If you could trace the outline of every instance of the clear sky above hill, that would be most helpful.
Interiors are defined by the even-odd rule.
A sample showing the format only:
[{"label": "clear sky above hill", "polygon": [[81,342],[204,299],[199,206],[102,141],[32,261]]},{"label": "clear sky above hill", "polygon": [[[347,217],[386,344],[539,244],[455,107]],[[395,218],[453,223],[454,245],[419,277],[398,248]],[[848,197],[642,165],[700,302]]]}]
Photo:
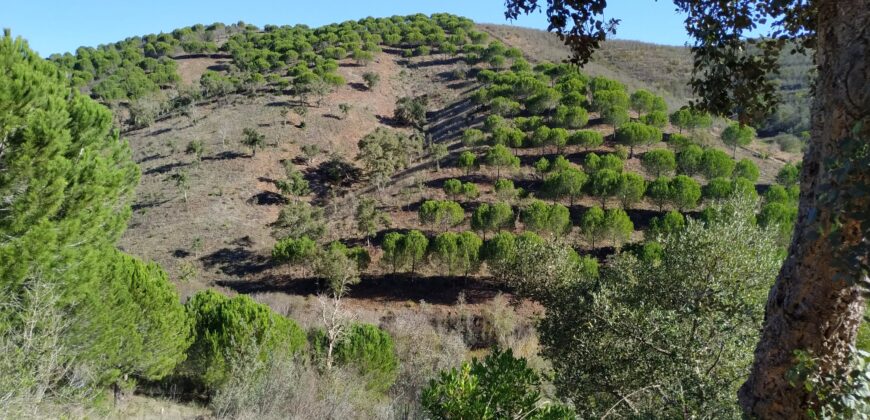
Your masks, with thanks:
[{"label": "clear sky above hill", "polygon": [[[0,18],[0,26],[12,29],[13,34],[28,39],[32,48],[44,56],[58,52],[72,52],[79,46],[93,46],[117,41],[132,36],[163,32],[198,23],[207,24],[216,22],[233,23],[240,20],[260,26],[267,24],[304,24],[314,26],[371,16],[378,17],[422,13],[447,12],[468,17],[478,22],[506,24],[546,29],[546,16],[539,12],[512,22],[504,20],[504,0],[330,0],[301,1],[297,0],[272,1],[258,0],[212,0],[208,1],[162,0],[139,1],[115,0],[50,1],[30,0],[5,3]],[[683,17],[677,13],[672,2],[665,0],[611,0],[608,5],[608,17],[622,19],[616,38],[672,45],[684,45],[689,39],[683,27]]]}]

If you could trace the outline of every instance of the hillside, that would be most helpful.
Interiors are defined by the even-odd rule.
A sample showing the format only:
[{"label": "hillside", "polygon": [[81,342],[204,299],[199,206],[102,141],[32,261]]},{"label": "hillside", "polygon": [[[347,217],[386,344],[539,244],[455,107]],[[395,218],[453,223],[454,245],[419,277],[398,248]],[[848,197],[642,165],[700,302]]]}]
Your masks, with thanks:
[{"label": "hillside", "polygon": [[[754,128],[686,108],[689,63],[686,49],[610,41],[584,70],[559,62],[567,52],[550,33],[479,23],[448,14],[368,18],[318,27],[235,24],[196,25],[39,60],[3,37],[15,70],[49,80],[45,103],[32,100],[24,83],[21,103],[65,107],[45,118],[66,130],[24,149],[61,190],[68,178],[106,181],[71,197],[74,206],[53,205],[71,235],[61,236],[59,258],[89,258],[88,287],[69,287],[87,297],[99,322],[115,328],[93,360],[104,360],[105,379],[93,379],[95,393],[112,387],[117,404],[130,389],[166,400],[168,409],[181,417],[205,411],[179,402],[205,403],[217,418],[283,418],[289,412],[304,418],[419,418],[432,411],[432,379],[465,383],[460,375],[481,375],[479,367],[444,373],[475,356],[487,356],[486,364],[522,374],[534,410],[554,410],[558,418],[619,416],[658,411],[663,398],[646,392],[630,403],[620,394],[648,386],[639,353],[667,373],[656,392],[683,397],[682,379],[715,365],[692,390],[726,418],[737,415],[733,396],[758,334],[762,305],[797,216],[799,152],[758,137]],[[127,403],[128,412],[154,417],[165,409],[158,400],[138,398]],[[785,88],[800,92],[805,81],[800,57],[793,57]],[[583,381],[592,391],[571,386],[575,372],[592,375],[617,393]],[[77,151],[66,134],[97,137],[91,149]],[[80,236],[93,243],[105,229],[107,241],[77,254]],[[134,187],[131,218],[124,231],[125,197]],[[725,324],[733,331],[723,343],[715,332]],[[41,155],[57,156],[57,165],[40,162]],[[115,349],[117,361],[98,354]],[[40,129],[38,117],[26,121]]]}]

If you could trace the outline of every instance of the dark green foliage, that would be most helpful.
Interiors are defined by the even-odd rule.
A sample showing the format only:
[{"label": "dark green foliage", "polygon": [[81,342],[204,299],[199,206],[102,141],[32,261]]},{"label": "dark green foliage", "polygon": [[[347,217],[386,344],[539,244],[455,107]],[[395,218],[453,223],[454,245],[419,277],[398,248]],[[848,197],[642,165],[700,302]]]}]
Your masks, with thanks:
[{"label": "dark green foliage", "polygon": [[439,378],[431,380],[428,387],[423,391],[422,404],[431,417],[445,419],[477,419],[486,420],[516,418],[535,419],[574,419],[574,414],[568,407],[557,404],[541,404],[541,380],[538,374],[528,366],[524,358],[516,359],[510,349],[506,351],[495,350],[482,361],[475,358],[471,363],[464,363],[460,368],[442,372]]},{"label": "dark green foliage", "polygon": [[225,382],[233,368],[232,364],[239,361],[239,355],[245,354],[263,360],[269,357],[290,357],[305,347],[306,335],[295,322],[275,313],[265,305],[254,302],[250,297],[242,295],[232,298],[210,290],[196,293],[185,305],[188,315],[194,323],[194,340],[188,351],[188,359],[178,367],[178,374],[187,378],[203,390],[213,392]]},{"label": "dark green foliage", "polygon": [[640,122],[644,123],[644,124],[662,129],[665,128],[668,122],[668,116],[665,112],[661,111],[653,111],[647,114],[646,114],[639,118]]},{"label": "dark green foliage", "polygon": [[701,170],[704,151],[700,146],[692,144],[679,151],[676,157],[677,165],[680,173],[685,175],[692,176]]},{"label": "dark green foliage", "polygon": [[654,203],[659,209],[659,211],[662,211],[665,205],[670,201],[672,193],[671,192],[671,180],[666,177],[660,177],[650,182],[647,188],[646,194]]},{"label": "dark green foliage", "polygon": [[488,150],[484,158],[484,160],[487,165],[496,167],[497,171],[497,178],[500,178],[501,170],[511,168],[518,168],[520,164],[519,158],[515,156],[504,146],[499,144]]},{"label": "dark green foliage", "polygon": [[599,207],[591,207],[583,214],[580,224],[580,231],[584,238],[589,243],[591,248],[595,248],[596,239],[603,237],[606,228],[605,221],[605,212]]},{"label": "dark green foliage", "polygon": [[341,365],[351,366],[358,370],[364,377],[368,388],[379,392],[383,392],[390,388],[395,380],[398,372],[399,361],[396,355],[392,338],[387,332],[373,325],[367,324],[352,324],[347,329],[335,346],[333,355],[336,362]]},{"label": "dark green foliage", "polygon": [[724,144],[733,148],[733,157],[736,157],[736,151],[738,147],[744,147],[750,144],[756,134],[754,128],[736,122],[729,125],[721,134],[721,138]]},{"label": "dark green foliage", "polygon": [[631,235],[634,230],[634,225],[623,209],[610,209],[605,212],[603,230],[605,238],[610,240],[615,249],[619,250],[624,243],[630,240]]},{"label": "dark green foliage", "polygon": [[535,200],[522,211],[521,215],[525,228],[537,233],[549,233],[558,237],[570,231],[571,227],[570,215],[567,208],[559,204],[549,205],[539,200]]},{"label": "dark green foliage", "polygon": [[561,127],[576,129],[577,128],[581,128],[588,123],[588,114],[585,109],[578,106],[566,106],[562,105],[557,107],[553,119],[556,124]]},{"label": "dark green foliage", "polygon": [[379,127],[364,137],[358,142],[359,153],[358,157],[362,162],[366,172],[378,188],[384,188],[394,173],[407,167],[422,153],[422,140],[416,136],[410,136],[398,130],[392,130]]},{"label": "dark green foliage", "polygon": [[620,126],[616,131],[616,140],[621,144],[630,148],[630,153],[629,158],[633,157],[634,146],[653,144],[662,140],[662,132],[658,128],[640,123],[629,122]]},{"label": "dark green foliage", "polygon": [[422,97],[402,97],[397,100],[394,115],[394,119],[401,124],[406,125],[413,126],[419,129],[423,127],[426,123],[426,109],[428,102],[426,98]]},{"label": "dark green foliage", "polygon": [[617,193],[621,179],[620,173],[610,169],[602,169],[593,173],[590,179],[590,192],[601,200],[602,207],[606,207],[606,200]]},{"label": "dark green foliage", "polygon": [[461,206],[454,201],[428,200],[423,203],[418,211],[419,220],[422,224],[440,228],[441,230],[445,230],[451,227],[454,227],[464,222],[465,213]]},{"label": "dark green foliage", "polygon": [[619,184],[616,191],[616,196],[620,201],[624,209],[629,209],[635,204],[643,199],[646,191],[646,182],[643,177],[638,174],[629,172],[625,172],[620,175]]},{"label": "dark green foliage", "polygon": [[643,154],[641,158],[641,162],[645,170],[652,175],[656,177],[669,174],[675,170],[677,165],[676,158],[673,152],[667,149],[656,149]]},{"label": "dark green foliage", "polygon": [[703,188],[702,194],[705,199],[712,200],[722,200],[731,197],[734,192],[734,187],[730,179],[721,177],[710,180]]},{"label": "dark green foliage", "polygon": [[758,181],[759,176],[760,172],[757,166],[750,160],[744,158],[737,162],[733,171],[732,176],[735,178],[743,178],[752,182]]},{"label": "dark green foliage", "polygon": [[670,211],[660,217],[655,217],[651,219],[650,226],[647,238],[654,238],[674,233],[684,228],[686,223],[685,217],[680,212],[674,211]]},{"label": "dark green foliage", "polygon": [[567,144],[584,146],[582,147],[587,150],[591,148],[596,148],[602,144],[603,144],[603,136],[600,132],[591,130],[580,130],[570,134]]},{"label": "dark green foliage", "polygon": [[514,222],[514,214],[510,205],[503,203],[487,204],[489,203],[482,203],[475,209],[471,219],[471,225],[472,229],[482,232],[485,239],[486,232],[493,232],[512,227]]},{"label": "dark green foliage", "polygon": [[684,175],[679,175],[670,180],[670,200],[681,212],[688,209],[692,209],[696,207],[702,195],[700,185],[693,179]]},{"label": "dark green foliage", "polygon": [[318,251],[316,242],[305,236],[297,238],[288,237],[277,242],[273,248],[272,253],[272,259],[279,263],[286,263],[292,265],[301,265],[306,266],[311,265],[312,260]]},{"label": "dark green foliage", "polygon": [[568,168],[550,174],[544,182],[543,189],[546,193],[555,198],[569,198],[570,205],[573,205],[575,199],[582,196],[584,186],[588,178],[586,174],[578,169],[574,168]]},{"label": "dark green foliage", "polygon": [[[127,143],[119,139],[108,110],[74,91],[63,73],[28,49],[24,42],[4,35],[0,42],[0,61],[4,70],[0,97],[0,196],[5,197],[0,219],[0,279],[4,301],[13,302],[24,295],[30,284],[37,282],[47,285],[59,295],[56,308],[43,308],[63,314],[63,333],[56,344],[58,349],[66,349],[51,361],[64,369],[87,365],[89,377],[82,380],[82,386],[106,385],[126,375],[147,379],[159,379],[168,373],[183,356],[189,327],[178,306],[178,298],[163,271],[157,265],[144,263],[113,249],[130,216],[130,202],[138,177],[138,170],[131,158]],[[20,314],[11,313],[5,304],[0,313],[5,328],[19,329]],[[56,381],[79,381],[71,370],[65,370]]]},{"label": "dark green foliage", "polygon": [[778,173],[776,177],[776,181],[780,184],[786,187],[789,187],[798,183],[800,171],[798,166],[789,163],[783,166]]},{"label": "dark green foliage", "polygon": [[731,177],[736,163],[723,151],[716,149],[709,148],[709,149],[704,150],[701,160],[700,172],[709,180],[720,177]]},{"label": "dark green foliage", "polygon": [[[719,413],[719,418],[740,416],[733,397],[752,359],[752,349],[758,334],[767,293],[780,265],[776,249],[768,232],[756,229],[746,216],[753,210],[743,207],[711,225],[690,221],[685,227],[661,238],[660,247],[653,258],[638,259],[628,252],[614,258],[598,278],[594,278],[571,271],[551,271],[546,280],[550,292],[540,299],[547,311],[539,326],[544,355],[553,362],[555,387],[574,404],[583,418],[600,418],[610,410],[631,417],[636,411],[652,417],[681,417],[685,410],[697,413]],[[685,400],[676,406],[663,402],[661,393]],[[620,402],[620,395],[637,391],[630,407]],[[528,276],[529,288],[534,290],[539,278]],[[720,292],[697,298],[712,289]],[[619,389],[616,397],[605,389]],[[714,343],[718,351],[710,352],[708,346]],[[719,333],[724,325],[728,326],[728,334]]]}]

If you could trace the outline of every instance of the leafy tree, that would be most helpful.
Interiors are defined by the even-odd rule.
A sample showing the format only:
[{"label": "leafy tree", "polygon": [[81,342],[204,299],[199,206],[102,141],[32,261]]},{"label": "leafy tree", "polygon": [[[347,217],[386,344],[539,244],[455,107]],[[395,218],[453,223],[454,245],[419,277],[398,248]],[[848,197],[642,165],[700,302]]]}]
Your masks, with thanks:
[{"label": "leafy tree", "polygon": [[188,192],[190,188],[190,178],[187,171],[183,170],[171,175],[170,179],[174,182],[176,187],[182,192],[183,196],[183,201],[187,203],[188,196]]},{"label": "leafy tree", "polygon": [[491,205],[487,203],[482,203],[477,208],[472,215],[471,224],[472,229],[482,232],[485,241],[487,232],[495,232],[512,226],[514,222],[514,214],[512,209],[508,204],[502,203],[496,203]]},{"label": "leafy tree", "polygon": [[389,227],[389,220],[387,216],[377,208],[375,200],[368,198],[363,198],[356,207],[355,218],[357,225],[357,230],[369,241],[371,237],[375,236],[381,226]]},{"label": "leafy tree", "polygon": [[261,360],[267,357],[284,357],[288,358],[305,347],[307,337],[296,323],[274,312],[265,305],[254,302],[249,296],[241,295],[231,298],[211,290],[197,292],[185,305],[188,315],[194,322],[194,340],[189,350],[187,359],[179,367],[179,374],[209,393],[214,392],[229,379],[229,375],[233,370],[234,364],[243,361],[242,357],[230,357],[235,353],[248,354]]},{"label": "leafy tree", "polygon": [[737,162],[733,171],[732,176],[735,178],[743,178],[752,182],[756,182],[758,180],[760,173],[758,168],[751,160],[744,158]]},{"label": "leafy tree", "polygon": [[451,200],[455,200],[459,196],[462,194],[462,182],[457,179],[449,179],[444,182],[443,189],[445,193]]},{"label": "leafy tree", "polygon": [[370,64],[374,60],[374,56],[372,52],[360,49],[355,49],[352,54],[352,58],[356,61],[357,65],[361,65],[364,66]]},{"label": "leafy tree", "polygon": [[515,254],[516,248],[516,236],[510,232],[500,232],[485,242],[482,251],[484,257],[489,267],[493,268],[511,261]]},{"label": "leafy tree", "polygon": [[733,148],[733,155],[732,157],[736,159],[736,151],[738,147],[745,147],[751,143],[756,134],[755,129],[747,125],[740,124],[735,122],[729,125],[721,134],[721,138],[724,144]]},{"label": "leafy tree", "polygon": [[626,108],[618,106],[612,106],[600,111],[600,114],[605,123],[611,125],[615,130],[622,126],[630,121],[630,117]]},{"label": "leafy tree", "polygon": [[516,199],[524,194],[522,188],[516,188],[512,180],[506,179],[500,179],[495,182],[494,187],[495,192],[497,197],[501,200],[510,202]]},{"label": "leafy tree", "polygon": [[701,196],[701,186],[693,179],[684,175],[679,175],[670,180],[670,187],[671,201],[681,212],[687,209],[691,209],[696,207]]},{"label": "leafy tree", "polygon": [[641,158],[641,163],[646,171],[652,175],[658,177],[669,174],[675,170],[677,165],[676,158],[673,152],[667,149],[656,149],[643,154]]},{"label": "leafy tree", "polygon": [[686,147],[677,154],[676,159],[678,168],[681,174],[692,176],[701,170],[703,154],[704,152],[700,146],[692,144]]},{"label": "leafy tree", "polygon": [[280,211],[277,220],[272,224],[273,230],[272,235],[277,238],[300,238],[304,236],[314,239],[320,238],[324,233],[326,228],[322,209],[303,201],[291,201]]},{"label": "leafy tree", "polygon": [[662,140],[662,133],[658,128],[639,123],[629,122],[619,127],[616,131],[616,139],[619,143],[629,147],[630,151],[629,159],[633,157],[634,147],[640,145],[648,145]]},{"label": "leafy tree", "polygon": [[539,178],[543,179],[544,174],[550,170],[550,161],[546,157],[542,157],[532,165],[533,166]]},{"label": "leafy tree", "polygon": [[473,147],[482,143],[484,139],[484,135],[482,131],[472,128],[470,128],[463,131],[462,142],[467,147]]},{"label": "leafy tree", "polygon": [[575,168],[568,168],[551,174],[544,182],[544,190],[555,198],[561,198],[568,197],[572,207],[575,199],[582,196],[584,186],[588,178],[585,173]]},{"label": "leafy tree", "polygon": [[671,180],[666,177],[660,177],[650,182],[647,188],[646,194],[654,203],[658,207],[660,212],[663,211],[664,205],[668,203],[671,199],[672,194],[671,189]]},{"label": "leafy tree", "polygon": [[428,149],[429,154],[432,156],[432,159],[436,165],[436,171],[440,172],[441,165],[441,161],[449,155],[449,150],[445,144],[441,143],[431,143]]},{"label": "leafy tree", "polygon": [[456,268],[458,257],[458,247],[457,242],[458,238],[458,234],[453,232],[445,232],[438,235],[431,244],[431,257],[434,258],[442,269],[446,269],[445,275],[453,275]]},{"label": "leafy tree", "polygon": [[708,180],[719,177],[729,177],[732,175],[735,165],[734,161],[724,152],[720,150],[711,148],[705,150],[701,159],[701,172]]},{"label": "leafy tree", "polygon": [[411,270],[412,276],[416,271],[417,265],[422,261],[428,247],[429,242],[427,237],[417,230],[412,230],[402,237],[399,247],[400,260],[407,264],[411,264]]},{"label": "leafy tree", "polygon": [[619,250],[624,242],[630,240],[631,234],[634,230],[634,225],[623,209],[610,209],[605,212],[604,221],[604,235],[613,245],[615,249]]},{"label": "leafy tree", "polygon": [[778,202],[769,202],[764,205],[757,217],[759,226],[772,228],[779,232],[778,239],[781,244],[786,244],[791,240],[791,236],[794,229],[794,225],[797,219],[797,208],[794,204]]},{"label": "leafy tree", "polygon": [[458,167],[465,170],[466,176],[470,175],[470,171],[476,167],[476,155],[469,151],[463,151],[459,156],[457,161]]},{"label": "leafy tree", "polygon": [[294,165],[289,160],[284,162],[284,167],[286,176],[286,180],[281,180],[275,181],[276,188],[286,197],[301,196],[307,195],[311,192],[309,183],[304,177],[302,173],[296,169]]},{"label": "leafy tree", "polygon": [[379,84],[380,80],[380,75],[376,73],[372,72],[364,72],[362,77],[368,89],[372,90]]},{"label": "leafy tree", "polygon": [[703,197],[709,200],[722,200],[730,198],[734,192],[734,187],[730,179],[721,177],[719,178],[715,178],[709,181],[708,184],[703,187],[702,192]]},{"label": "leafy tree", "polygon": [[669,211],[662,216],[661,218],[657,217],[652,218],[650,222],[649,235],[650,238],[657,238],[675,233],[681,230],[685,227],[686,223],[685,217],[680,212],[674,211]]},{"label": "leafy tree", "polygon": [[525,359],[514,357],[511,350],[503,351],[497,349],[482,361],[475,358],[471,363],[464,363],[461,367],[441,372],[440,377],[431,380],[427,388],[423,390],[422,403],[428,414],[434,418],[470,418],[486,420],[508,418],[548,419],[567,419],[574,418],[574,413],[567,407],[557,404],[542,404],[541,387],[542,383],[538,374],[528,366]]},{"label": "leafy tree", "polygon": [[627,172],[621,174],[618,186],[615,194],[620,201],[624,209],[629,209],[636,203],[642,200],[646,191],[646,182],[643,177],[635,173]]},{"label": "leafy tree", "polygon": [[391,267],[391,271],[395,273],[402,263],[401,257],[401,245],[404,235],[398,232],[388,232],[385,236],[381,246],[383,253],[382,261],[386,263]]},{"label": "leafy tree", "polygon": [[429,101],[423,96],[413,98],[409,97],[399,98],[396,103],[394,114],[394,119],[401,124],[415,127],[420,130],[426,123],[426,107]]},{"label": "leafy tree", "polygon": [[418,212],[420,222],[426,225],[437,226],[444,230],[461,224],[464,220],[465,213],[461,206],[457,203],[453,201],[427,200],[421,206]]},{"label": "leafy tree", "polygon": [[501,169],[518,168],[520,164],[519,158],[515,156],[503,145],[496,145],[488,150],[484,159],[485,163],[490,166],[494,166],[497,170],[497,178],[500,178]]},{"label": "leafy tree", "polygon": [[590,185],[591,193],[596,196],[601,200],[601,205],[606,208],[606,200],[617,193],[621,179],[620,173],[610,169],[602,169],[592,173],[590,180],[591,180]]},{"label": "leafy tree", "polygon": [[480,194],[477,184],[470,182],[462,184],[462,195],[468,200],[472,200],[478,198]]},{"label": "leafy tree", "polygon": [[590,148],[596,148],[603,144],[603,136],[600,132],[591,130],[578,130],[571,134],[569,138],[568,144],[582,145],[587,152]]},{"label": "leafy tree", "polygon": [[[0,60],[4,65],[0,97],[0,196],[4,197],[0,219],[0,281],[4,305],[0,310],[4,344],[8,334],[20,331],[40,340],[46,326],[21,324],[31,316],[16,310],[16,302],[39,304],[35,310],[61,314],[63,328],[54,335],[49,354],[61,372],[55,377],[45,379],[47,388],[40,393],[62,392],[64,382],[82,388],[114,384],[125,375],[150,380],[162,379],[184,357],[189,329],[175,292],[161,269],[114,250],[130,216],[130,203],[139,175],[126,141],[119,140],[110,111],[71,88],[65,72],[38,57],[21,39],[13,39],[7,32],[0,40]],[[58,296],[46,302],[29,301],[41,286]],[[77,374],[77,365],[88,367],[86,379]],[[37,350],[21,346],[14,351],[31,353]],[[33,366],[45,373],[49,366]],[[27,377],[30,366],[22,366]]]},{"label": "leafy tree", "polygon": [[513,101],[504,97],[499,96],[494,98],[490,101],[490,108],[493,113],[506,117],[514,116],[518,114],[521,110],[521,106],[519,102]]},{"label": "leafy tree", "polygon": [[503,145],[517,149],[524,146],[523,145],[525,138],[525,133],[518,129],[512,127],[502,126],[503,127],[498,127],[493,131],[492,138],[492,144],[499,145]]},{"label": "leafy tree", "polygon": [[646,90],[640,89],[630,95],[631,109],[635,111],[639,116],[642,114],[647,114],[655,111],[659,112],[663,112],[667,110],[667,106],[663,98],[653,94]]},{"label": "leafy tree", "polygon": [[588,114],[584,108],[577,106],[569,106],[561,105],[557,107],[553,118],[557,125],[561,127],[576,129],[583,127],[588,123]]},{"label": "leafy tree", "polygon": [[539,233],[546,232],[550,233],[558,237],[570,231],[571,227],[570,215],[567,208],[559,204],[548,205],[540,200],[535,200],[522,211],[522,220],[526,229]]},{"label": "leafy tree", "polygon": [[604,235],[606,227],[605,222],[605,212],[599,207],[590,207],[584,214],[580,223],[580,231],[584,238],[589,243],[591,248],[595,248],[596,239],[600,238]]},{"label": "leafy tree", "polygon": [[334,354],[335,362],[340,365],[350,366],[356,369],[365,380],[367,388],[380,392],[386,391],[395,382],[399,368],[399,362],[392,337],[385,331],[374,325],[355,323],[349,326],[335,345]]},{"label": "leafy tree", "polygon": [[419,154],[422,146],[420,139],[407,135],[396,130],[388,130],[380,127],[361,139],[358,143],[359,152],[358,157],[362,162],[366,171],[379,189],[383,189],[393,175],[398,171],[408,167]]},{"label": "leafy tree", "polygon": [[[576,405],[580,417],[599,418],[609,412],[629,416],[639,413],[654,417],[682,416],[686,412],[714,414],[721,417],[740,416],[733,397],[751,361],[752,340],[757,336],[764,299],[780,262],[769,232],[755,228],[750,221],[751,210],[745,206],[726,214],[722,220],[707,224],[690,220],[684,228],[662,237],[660,259],[639,261],[632,253],[621,253],[600,276],[595,278],[566,270],[546,280],[552,291],[541,299],[547,313],[540,325],[543,353],[553,363],[556,389]],[[664,402],[662,394],[683,401],[675,406]],[[722,292],[696,299],[711,289]],[[630,406],[622,397],[633,391]],[[532,276],[530,288],[539,280]],[[728,333],[719,332],[727,325]]]},{"label": "leafy tree", "polygon": [[639,119],[641,123],[661,129],[666,128],[668,121],[668,115],[663,111],[653,111],[644,115]]},{"label": "leafy tree", "polygon": [[798,183],[800,174],[800,171],[798,167],[789,163],[783,166],[779,171],[776,177],[776,181],[780,184],[786,187],[789,187]]},{"label": "leafy tree", "polygon": [[712,117],[707,113],[684,107],[676,111],[670,115],[670,120],[671,124],[679,128],[681,134],[684,129],[693,130],[710,127],[712,123]]},{"label": "leafy tree", "polygon": [[312,261],[318,250],[316,242],[305,236],[297,238],[288,237],[278,241],[275,245],[272,251],[272,259],[279,263],[286,263],[292,265],[301,265],[303,268],[303,276],[305,276],[304,268],[311,265]]},{"label": "leafy tree", "polygon": [[252,128],[245,128],[243,131],[243,135],[242,144],[250,148],[251,150],[251,157],[255,156],[256,150],[261,149],[265,146],[265,135]]},{"label": "leafy tree", "polygon": [[457,238],[457,264],[459,269],[463,271],[466,278],[469,273],[477,270],[480,262],[480,252],[483,242],[477,235],[469,231],[460,232]]},{"label": "leafy tree", "polygon": [[609,109],[618,108],[626,110],[630,107],[630,99],[622,87],[618,88],[610,89],[596,89],[592,91],[591,109],[602,113]]}]

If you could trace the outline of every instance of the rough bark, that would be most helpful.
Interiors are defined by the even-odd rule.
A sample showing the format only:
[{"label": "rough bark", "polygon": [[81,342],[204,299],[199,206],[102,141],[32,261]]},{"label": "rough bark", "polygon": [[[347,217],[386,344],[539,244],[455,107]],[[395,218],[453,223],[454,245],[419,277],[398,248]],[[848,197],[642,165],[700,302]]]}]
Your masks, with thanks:
[{"label": "rough bark", "polygon": [[[793,355],[796,350],[805,350],[822,359],[821,368],[829,372],[846,362],[864,312],[864,300],[856,284],[868,280],[859,270],[848,268],[837,260],[838,251],[867,241],[856,220],[840,219],[844,226],[842,239],[833,245],[827,235],[834,217],[830,207],[821,204],[822,194],[834,190],[846,191],[856,187],[866,189],[870,179],[870,171],[864,165],[863,182],[839,183],[832,179],[831,162],[844,161],[844,140],[855,137],[851,132],[859,121],[865,123],[859,141],[867,141],[870,122],[870,88],[866,85],[870,74],[867,58],[870,53],[870,0],[819,0],[816,57],[818,70],[812,114],[812,133],[801,176],[799,214],[788,256],[769,295],[761,339],[755,351],[755,359],[750,376],[739,392],[739,400],[747,415],[753,418],[804,418],[815,397],[802,387],[792,387],[784,376],[794,365]],[[870,206],[870,197],[849,197],[850,205]]]}]

